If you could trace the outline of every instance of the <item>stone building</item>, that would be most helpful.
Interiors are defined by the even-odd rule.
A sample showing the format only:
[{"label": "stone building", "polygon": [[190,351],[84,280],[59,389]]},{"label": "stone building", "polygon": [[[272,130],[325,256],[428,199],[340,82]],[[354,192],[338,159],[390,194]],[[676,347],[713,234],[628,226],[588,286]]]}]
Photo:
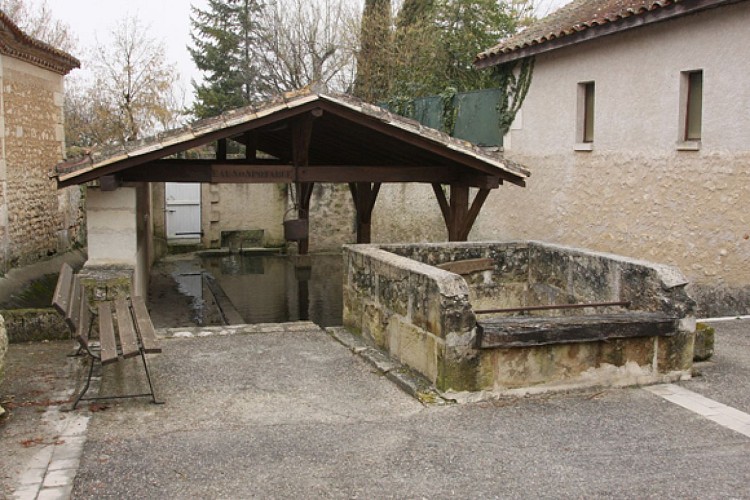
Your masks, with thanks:
[{"label": "stone building", "polygon": [[472,239],[534,239],[606,251],[678,266],[692,283],[690,291],[703,315],[723,315],[750,312],[750,220],[746,212],[750,194],[750,60],[746,55],[750,39],[750,2],[726,0],[576,0],[521,33],[480,54],[474,65],[484,68],[536,58],[529,92],[503,144],[507,156],[531,167],[533,174],[526,190],[510,190],[490,199],[472,234]]},{"label": "stone building", "polygon": [[78,187],[58,191],[55,181],[50,175],[50,166],[58,162],[65,154],[63,110],[64,98],[63,77],[81,63],[68,54],[30,37],[22,31],[0,10],[0,272],[6,272],[11,268],[25,265],[59,252],[63,252],[81,244],[85,238],[82,229],[82,190]]}]

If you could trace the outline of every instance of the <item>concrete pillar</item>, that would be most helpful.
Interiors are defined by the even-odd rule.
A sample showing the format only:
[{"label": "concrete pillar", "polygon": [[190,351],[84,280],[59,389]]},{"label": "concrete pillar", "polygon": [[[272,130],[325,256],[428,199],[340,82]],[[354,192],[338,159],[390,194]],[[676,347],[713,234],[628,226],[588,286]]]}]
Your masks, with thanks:
[{"label": "concrete pillar", "polygon": [[138,261],[137,222],[137,193],[135,187],[121,187],[113,191],[102,191],[97,187],[89,187],[87,191],[88,260],[85,266],[128,266],[135,270]]},{"label": "concrete pillar", "polygon": [[135,187],[121,187],[113,191],[103,191],[97,187],[88,187],[87,192],[87,203],[88,259],[79,275],[82,284],[86,290],[90,301],[111,300],[118,297],[133,295],[136,291],[134,283],[139,263],[138,250],[137,204],[137,191]]}]

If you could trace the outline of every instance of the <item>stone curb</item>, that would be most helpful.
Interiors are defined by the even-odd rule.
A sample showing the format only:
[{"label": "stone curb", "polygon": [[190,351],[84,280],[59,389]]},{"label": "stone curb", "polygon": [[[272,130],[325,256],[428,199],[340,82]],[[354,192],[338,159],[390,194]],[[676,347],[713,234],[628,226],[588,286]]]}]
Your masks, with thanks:
[{"label": "stone curb", "polygon": [[352,333],[344,327],[326,327],[326,332],[337,341],[369,363],[388,379],[406,393],[424,404],[437,405],[445,405],[455,402],[441,396],[437,390],[424,378],[406,366],[393,359],[385,352],[369,344],[361,337]]},{"label": "stone curb", "polygon": [[249,324],[240,324],[221,326],[169,328],[162,328],[156,329],[156,333],[159,338],[187,338],[244,334],[283,333],[319,331],[321,328],[313,322],[305,321],[299,322],[275,323]]},{"label": "stone curb", "polygon": [[[68,410],[71,403],[49,407],[42,418],[54,431],[56,438],[54,442],[44,445],[26,466],[25,470],[19,478],[19,483],[13,494],[13,500],[68,500],[71,496],[74,481],[82,456],[91,414],[86,409],[82,412]],[[78,387],[74,387],[63,393],[53,395],[51,399],[72,400]],[[101,377],[97,375],[92,378],[89,390],[92,394],[98,394]],[[76,367],[69,376],[79,379],[81,370]]]}]

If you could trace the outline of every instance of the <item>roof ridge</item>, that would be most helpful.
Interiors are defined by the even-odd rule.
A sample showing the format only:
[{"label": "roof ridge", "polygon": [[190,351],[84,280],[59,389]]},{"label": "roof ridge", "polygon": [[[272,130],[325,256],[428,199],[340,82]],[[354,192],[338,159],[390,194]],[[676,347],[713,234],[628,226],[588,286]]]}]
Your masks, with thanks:
[{"label": "roof ridge", "polygon": [[[627,19],[636,16],[644,16],[652,22],[661,21],[709,8],[745,0],[574,0],[544,18],[533,23],[526,29],[501,41],[494,46],[478,54],[473,63],[480,67],[484,67],[515,60],[566,45],[588,40],[594,37],[611,33],[616,30],[606,30],[607,26],[619,26],[623,30],[637,27],[646,23],[624,23]],[[564,43],[561,39],[589,30],[598,30],[589,37],[581,35]],[[558,41],[554,47],[545,45],[554,40]]]},{"label": "roof ridge", "polygon": [[[24,32],[4,11],[0,10],[0,24],[8,30],[14,40],[0,39],[0,52],[26,61],[36,65],[64,75],[81,65],[78,59],[66,52],[31,36]],[[19,46],[13,46],[15,41]]]}]

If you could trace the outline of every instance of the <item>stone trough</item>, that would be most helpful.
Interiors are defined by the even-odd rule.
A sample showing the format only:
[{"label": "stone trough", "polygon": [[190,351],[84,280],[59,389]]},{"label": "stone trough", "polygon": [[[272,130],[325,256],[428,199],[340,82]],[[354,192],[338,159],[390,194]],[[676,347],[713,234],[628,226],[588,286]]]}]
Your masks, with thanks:
[{"label": "stone trough", "polygon": [[[669,382],[690,377],[695,330],[694,303],[685,292],[686,280],[677,268],[612,255],[530,241],[501,243],[487,242],[399,245],[351,245],[344,248],[344,324],[429,379],[440,390],[447,394],[468,391],[489,391],[512,394],[602,386],[613,387]],[[480,311],[537,306],[556,306],[578,304],[575,308],[531,310],[485,314]],[[626,303],[593,307],[579,307],[591,303]]]}]

